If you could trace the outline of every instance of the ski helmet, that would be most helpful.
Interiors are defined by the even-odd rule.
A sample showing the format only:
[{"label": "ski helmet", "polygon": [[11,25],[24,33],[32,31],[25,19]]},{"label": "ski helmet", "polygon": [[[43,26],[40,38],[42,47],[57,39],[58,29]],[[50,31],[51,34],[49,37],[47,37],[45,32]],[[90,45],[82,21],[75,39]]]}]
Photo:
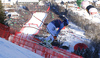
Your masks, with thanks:
[{"label": "ski helmet", "polygon": [[67,19],[66,19],[62,22],[64,22],[64,26],[67,26],[69,23]]}]

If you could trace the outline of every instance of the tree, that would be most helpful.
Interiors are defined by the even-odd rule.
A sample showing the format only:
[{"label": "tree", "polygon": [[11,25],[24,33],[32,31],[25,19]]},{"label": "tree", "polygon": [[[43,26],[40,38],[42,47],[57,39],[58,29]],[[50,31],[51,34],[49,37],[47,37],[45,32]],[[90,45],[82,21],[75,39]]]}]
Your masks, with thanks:
[{"label": "tree", "polygon": [[77,2],[76,2],[79,7],[81,7],[81,2],[84,0],[77,0]]},{"label": "tree", "polygon": [[0,23],[4,24],[5,15],[3,6],[2,5],[1,0],[0,1]]}]

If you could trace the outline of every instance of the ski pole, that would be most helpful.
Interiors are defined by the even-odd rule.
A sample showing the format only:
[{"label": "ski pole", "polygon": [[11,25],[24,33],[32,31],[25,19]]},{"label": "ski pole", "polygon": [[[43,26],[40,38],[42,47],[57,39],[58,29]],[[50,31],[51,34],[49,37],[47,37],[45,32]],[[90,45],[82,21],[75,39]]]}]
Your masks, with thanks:
[{"label": "ski pole", "polygon": [[66,17],[64,18],[69,19],[64,15],[61,16]]}]

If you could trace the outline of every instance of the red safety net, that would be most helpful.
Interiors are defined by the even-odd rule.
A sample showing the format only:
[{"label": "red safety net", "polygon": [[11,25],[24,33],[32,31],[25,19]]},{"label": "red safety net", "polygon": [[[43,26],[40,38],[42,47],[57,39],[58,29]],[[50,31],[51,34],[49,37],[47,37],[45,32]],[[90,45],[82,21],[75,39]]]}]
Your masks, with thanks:
[{"label": "red safety net", "polygon": [[[15,34],[12,34],[9,27],[6,26],[2,24],[0,24],[0,37],[5,38],[5,39],[10,41],[15,44],[27,49],[32,51],[33,52],[34,52],[46,58],[83,58],[83,57],[73,54],[63,49],[56,47],[53,48],[55,49],[49,49],[38,44],[38,43],[41,41],[33,37],[27,35],[21,34],[19,35],[17,34],[18,32],[16,30]],[[17,32],[17,33],[16,33],[16,32]]]}]

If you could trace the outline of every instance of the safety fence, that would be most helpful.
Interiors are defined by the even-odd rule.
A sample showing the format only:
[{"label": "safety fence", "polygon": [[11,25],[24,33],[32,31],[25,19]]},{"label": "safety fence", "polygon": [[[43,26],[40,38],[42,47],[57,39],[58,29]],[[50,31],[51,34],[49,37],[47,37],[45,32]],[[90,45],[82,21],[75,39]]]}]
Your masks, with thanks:
[{"label": "safety fence", "polygon": [[83,58],[80,56],[78,56],[69,52],[66,51],[66,50],[53,46],[53,49],[49,49],[38,44],[38,43],[41,41],[33,37],[29,36],[28,37],[28,33],[27,35],[21,34],[16,34],[18,33],[16,30],[17,33],[13,34],[10,32],[10,28],[2,24],[0,24],[0,37],[5,38],[5,39],[10,41],[15,44],[25,48],[32,51],[33,52],[34,52],[46,58]]}]

